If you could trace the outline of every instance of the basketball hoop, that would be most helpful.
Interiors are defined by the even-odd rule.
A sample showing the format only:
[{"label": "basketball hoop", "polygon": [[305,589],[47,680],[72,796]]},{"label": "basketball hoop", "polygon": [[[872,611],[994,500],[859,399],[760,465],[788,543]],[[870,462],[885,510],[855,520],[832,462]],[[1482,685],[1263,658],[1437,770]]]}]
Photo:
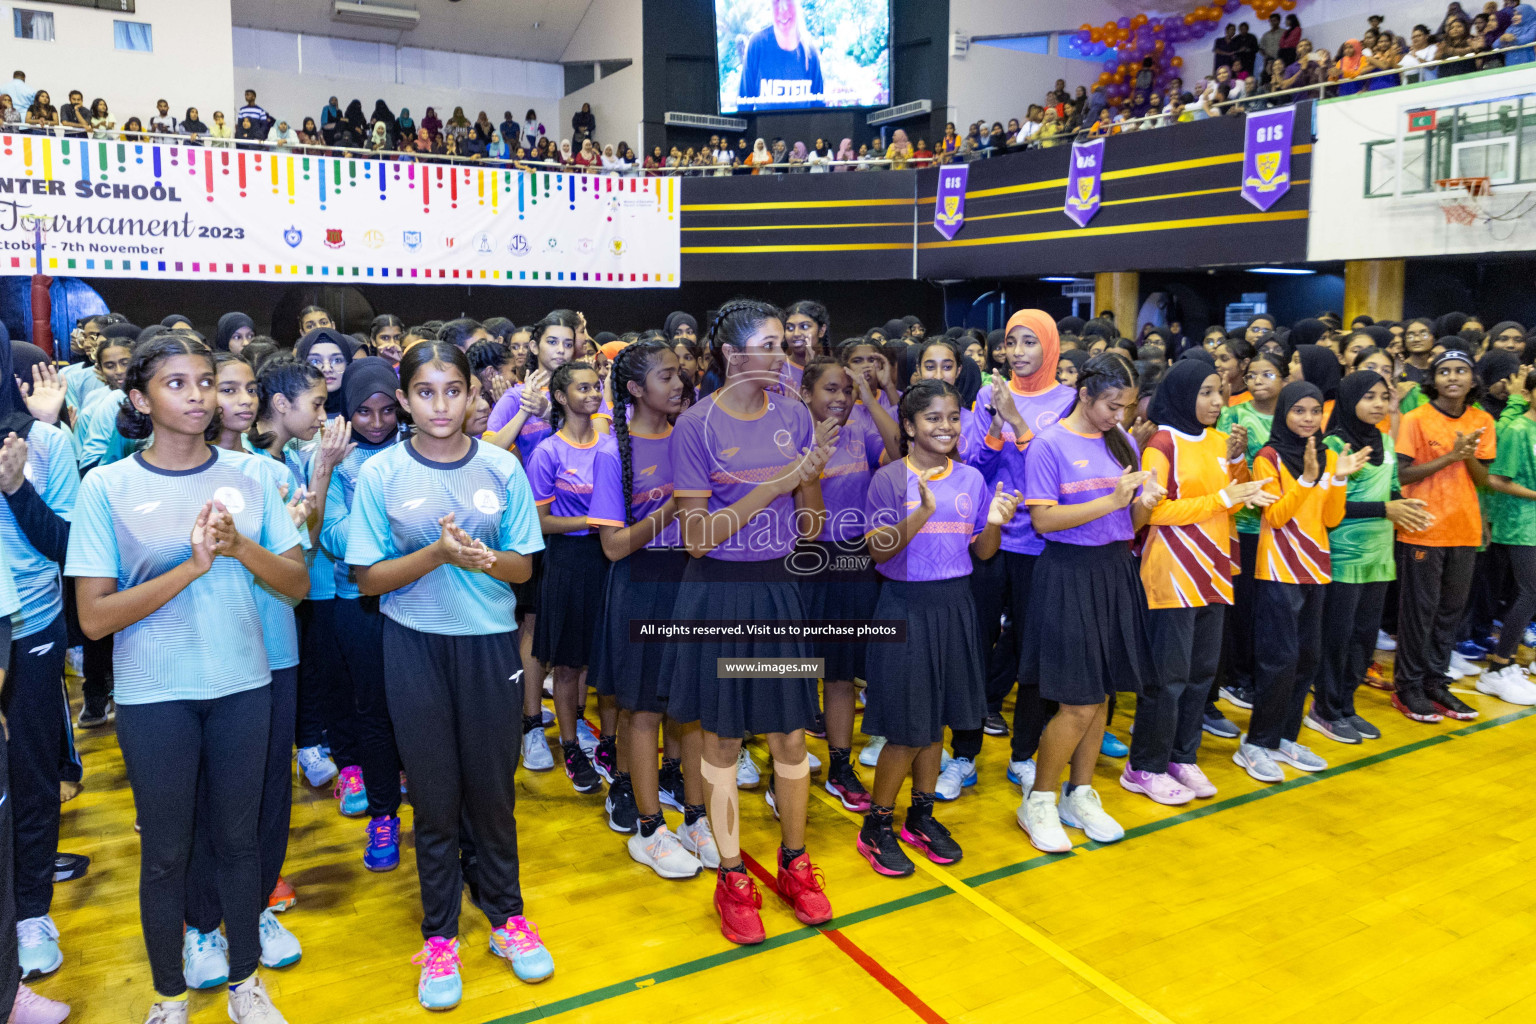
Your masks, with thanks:
[{"label": "basketball hoop", "polygon": [[1469,226],[1484,218],[1483,200],[1492,194],[1489,177],[1457,177],[1436,180],[1436,193],[1448,225],[1453,223]]}]

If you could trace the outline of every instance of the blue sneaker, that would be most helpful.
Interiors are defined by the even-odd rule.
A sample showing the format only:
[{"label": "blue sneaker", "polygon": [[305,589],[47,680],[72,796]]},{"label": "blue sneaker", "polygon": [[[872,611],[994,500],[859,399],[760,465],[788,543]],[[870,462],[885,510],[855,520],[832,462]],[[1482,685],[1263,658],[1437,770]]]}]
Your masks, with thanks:
[{"label": "blue sneaker", "polygon": [[462,983],[457,938],[432,937],[428,939],[422,950],[412,958],[412,963],[421,966],[418,988],[418,1000],[427,1010],[447,1010],[456,1007],[462,999]]},{"label": "blue sneaker", "polygon": [[367,794],[361,769],[354,766],[341,769],[336,785],[333,790],[333,794],[340,804],[339,810],[343,816],[359,817],[367,812]]},{"label": "blue sneaker", "polygon": [[1474,640],[1468,639],[1457,643],[1454,648],[1455,652],[1472,661],[1482,660],[1487,656],[1488,650]]},{"label": "blue sneaker", "polygon": [[399,865],[399,837],[401,824],[399,816],[385,816],[371,819],[367,826],[368,842],[364,856],[365,869],[376,872],[391,871]]},{"label": "blue sneaker", "polygon": [[1113,758],[1124,758],[1128,756],[1129,750],[1128,746],[1111,733],[1106,730],[1101,743],[1101,755]]},{"label": "blue sneaker", "polygon": [[1532,622],[1525,627],[1522,638],[1522,643],[1528,647],[1536,648],[1536,622]]},{"label": "blue sneaker", "polygon": [[20,920],[16,925],[19,958],[23,979],[52,973],[62,967],[63,957],[58,941],[59,931],[49,915]]},{"label": "blue sneaker", "polygon": [[552,957],[541,941],[536,927],[522,915],[509,917],[504,925],[492,930],[490,938],[490,952],[511,962],[515,976],[527,983],[539,983],[553,975],[554,967]]}]

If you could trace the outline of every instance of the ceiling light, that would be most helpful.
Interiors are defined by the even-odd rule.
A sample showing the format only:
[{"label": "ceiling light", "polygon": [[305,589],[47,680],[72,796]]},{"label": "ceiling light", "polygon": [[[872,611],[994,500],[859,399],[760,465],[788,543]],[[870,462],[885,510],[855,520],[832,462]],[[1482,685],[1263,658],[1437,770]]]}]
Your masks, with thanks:
[{"label": "ceiling light", "polygon": [[1248,268],[1248,272],[1262,274],[1285,275],[1312,275],[1317,273],[1315,270],[1298,268],[1260,267],[1258,268]]},{"label": "ceiling light", "polygon": [[1040,281],[1050,283],[1073,283],[1077,281],[1077,278],[1066,276],[1048,276],[1040,278]]}]

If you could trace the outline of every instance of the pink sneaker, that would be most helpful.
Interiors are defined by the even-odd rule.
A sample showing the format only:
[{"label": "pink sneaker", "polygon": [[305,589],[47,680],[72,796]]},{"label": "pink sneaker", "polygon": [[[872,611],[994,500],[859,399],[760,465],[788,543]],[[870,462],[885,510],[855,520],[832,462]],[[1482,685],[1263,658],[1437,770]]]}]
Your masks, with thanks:
[{"label": "pink sneaker", "polygon": [[1196,798],[1204,799],[1216,796],[1218,789],[1195,763],[1186,764],[1169,762],[1168,774],[1180,784],[1193,792]]},{"label": "pink sneaker", "polygon": [[1181,785],[1169,773],[1156,773],[1134,770],[1127,765],[1120,778],[1120,785],[1126,790],[1145,795],[1157,803],[1172,806],[1182,805],[1195,799],[1195,793]]},{"label": "pink sneaker", "polygon": [[61,1024],[69,1016],[70,1008],[67,1004],[42,997],[23,984],[19,986],[11,1013],[8,1019],[8,1024]]}]

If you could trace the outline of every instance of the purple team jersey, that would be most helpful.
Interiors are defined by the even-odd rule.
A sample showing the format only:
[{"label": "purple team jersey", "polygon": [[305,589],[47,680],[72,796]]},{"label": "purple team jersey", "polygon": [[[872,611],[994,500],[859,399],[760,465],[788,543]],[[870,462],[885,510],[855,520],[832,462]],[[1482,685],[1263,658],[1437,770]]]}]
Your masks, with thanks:
[{"label": "purple team jersey", "polygon": [[[986,411],[988,406],[997,407],[992,395],[997,394],[999,399],[1006,395],[1012,398],[1027,428],[1036,435],[1065,416],[1076,395],[1075,390],[1062,384],[1056,384],[1039,392],[1027,394],[1015,390],[1010,383],[1001,385],[997,383],[985,385],[979,391],[973,407],[980,436],[984,436],[990,429],[992,416]],[[1005,421],[1000,427],[1004,440],[1017,442],[1012,427]]]},{"label": "purple team jersey", "polygon": [[833,453],[821,476],[822,495],[827,515],[817,541],[824,542],[857,540],[866,532],[866,502],[872,469],[878,466],[885,451],[883,439],[870,413],[861,405],[855,405],[841,430]]},{"label": "purple team jersey", "polygon": [[[751,418],[740,418],[718,406],[716,393],[708,396],[678,418],[671,441],[676,497],[708,497],[708,511],[713,512],[732,506],[760,484],[788,475],[814,441],[814,427],[810,414],[799,400],[768,393],[760,412]],[[792,551],[796,541],[794,495],[781,495],[709,553],[709,557],[730,561],[764,561],[780,558]]]},{"label": "purple team jersey", "polygon": [[[1026,505],[1072,505],[1090,502],[1113,492],[1124,469],[1109,452],[1101,435],[1081,435],[1058,423],[1039,434],[1027,447],[1022,491]],[[1131,510],[1128,506],[1077,527],[1044,535],[1046,540],[1085,546],[1100,546],[1115,542],[1129,542],[1134,536]],[[1136,469],[1140,464],[1135,442],[1127,436],[1131,450],[1137,453]]]},{"label": "purple team jersey", "polygon": [[[598,433],[588,444],[578,445],[561,433],[555,433],[538,444],[527,464],[527,473],[536,506],[547,506],[551,516],[587,518],[594,493],[595,463],[600,451],[616,451],[616,444],[610,436]],[[590,527],[567,532],[565,536],[585,536],[592,532]]]},{"label": "purple team jersey", "polygon": [[[631,505],[633,523],[644,520],[673,497],[674,485],[671,451],[672,427],[657,436],[629,432],[633,481]],[[587,518],[593,526],[625,527],[621,458],[616,440],[611,446],[600,448],[594,459],[594,487]],[[679,519],[674,518],[645,547],[650,548],[675,548],[681,546]]]},{"label": "purple team jersey", "polygon": [[[876,567],[888,579],[912,582],[951,579],[969,575],[972,569],[969,553],[970,542],[986,528],[990,499],[982,473],[966,463],[950,460],[944,472],[926,484],[937,502],[933,513],[906,547]],[[897,524],[918,508],[921,501],[916,472],[906,459],[878,469],[870,483],[867,508],[870,530]]]},{"label": "purple team jersey", "polygon": [[[547,409],[544,417],[530,416],[524,423],[515,442],[517,452],[526,467],[536,447],[552,434]],[[520,412],[525,385],[520,383],[515,385],[496,402],[491,411],[487,427],[488,432],[498,432]],[[611,411],[605,398],[599,410],[592,418],[606,417],[611,419]],[[541,389],[541,393],[550,402],[548,389]]]}]

